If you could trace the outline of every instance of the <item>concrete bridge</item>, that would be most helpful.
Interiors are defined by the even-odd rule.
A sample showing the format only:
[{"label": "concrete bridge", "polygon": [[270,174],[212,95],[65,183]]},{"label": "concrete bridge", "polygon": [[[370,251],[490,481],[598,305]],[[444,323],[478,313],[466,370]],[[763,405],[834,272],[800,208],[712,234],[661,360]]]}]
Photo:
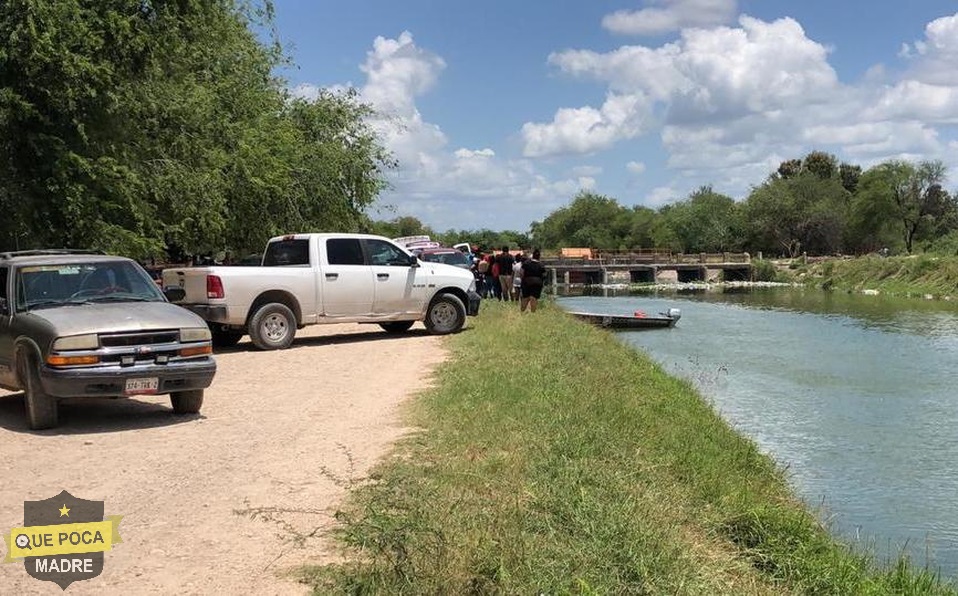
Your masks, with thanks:
[{"label": "concrete bridge", "polygon": [[707,253],[683,254],[653,249],[617,251],[603,251],[577,248],[578,256],[567,254],[551,257],[542,257],[542,262],[549,274],[549,283],[553,285],[629,283],[679,283],[721,281],[750,281],[752,277],[751,256],[747,253]]}]

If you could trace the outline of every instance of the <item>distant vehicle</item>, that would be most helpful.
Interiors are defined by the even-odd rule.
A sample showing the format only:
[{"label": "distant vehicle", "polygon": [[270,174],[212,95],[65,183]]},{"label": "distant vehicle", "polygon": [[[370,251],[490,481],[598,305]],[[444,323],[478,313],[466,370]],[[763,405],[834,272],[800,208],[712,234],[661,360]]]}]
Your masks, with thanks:
[{"label": "distant vehicle", "polygon": [[201,409],[205,389],[211,384],[217,367],[212,357],[211,332],[202,318],[170,303],[141,265],[128,258],[63,250],[0,253],[0,387],[13,391],[24,390],[27,419],[31,429],[51,428],[58,424],[58,400],[70,397],[125,397],[144,394],[169,394],[175,414],[196,413]]},{"label": "distant vehicle", "polygon": [[469,256],[454,248],[435,248],[422,250],[418,255],[421,260],[428,262],[442,263],[466,269],[471,269],[473,264]]},{"label": "distant vehicle", "polygon": [[431,240],[430,236],[426,235],[411,236],[391,239],[393,242],[412,253],[417,255],[424,250],[438,248],[442,247],[441,243]]},{"label": "distant vehicle", "polygon": [[203,317],[210,325],[215,345],[234,345],[247,333],[257,348],[266,350],[290,347],[297,329],[312,324],[352,322],[377,324],[390,333],[404,333],[417,321],[423,321],[428,331],[437,334],[455,333],[462,329],[467,317],[479,314],[480,297],[475,291],[475,278],[469,271],[439,263],[423,262],[387,238],[362,234],[320,234],[310,233],[274,237],[268,241],[261,267],[220,267],[168,268],[163,273],[164,288],[182,288],[185,295],[177,303]]}]

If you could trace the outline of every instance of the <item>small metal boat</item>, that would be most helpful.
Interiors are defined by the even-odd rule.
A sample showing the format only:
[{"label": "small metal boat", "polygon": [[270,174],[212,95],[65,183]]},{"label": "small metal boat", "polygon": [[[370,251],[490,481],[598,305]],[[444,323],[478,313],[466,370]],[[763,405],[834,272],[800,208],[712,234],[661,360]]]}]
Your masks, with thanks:
[{"label": "small metal boat", "polygon": [[666,312],[661,312],[654,315],[648,315],[642,311],[635,311],[634,315],[609,314],[582,312],[570,312],[571,315],[579,319],[606,328],[621,329],[669,328],[674,326],[682,316],[679,308],[671,308]]}]

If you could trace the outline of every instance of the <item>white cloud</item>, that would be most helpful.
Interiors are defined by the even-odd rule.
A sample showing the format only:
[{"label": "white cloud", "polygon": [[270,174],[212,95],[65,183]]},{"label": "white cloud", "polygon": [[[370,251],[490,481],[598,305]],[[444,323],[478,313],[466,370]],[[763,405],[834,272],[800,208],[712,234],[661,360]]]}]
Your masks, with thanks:
[{"label": "white cloud", "polygon": [[600,109],[590,107],[561,109],[556,113],[553,122],[545,124],[527,123],[523,125],[524,156],[535,157],[568,153],[587,153],[611,147],[616,141],[634,138],[642,132],[643,123],[649,118],[650,103],[642,93],[630,95],[620,95],[610,94]]},{"label": "white cloud", "polygon": [[635,138],[650,129],[658,106],[667,116],[667,123],[697,127],[706,122],[727,123],[765,113],[772,122],[782,111],[803,110],[834,98],[840,91],[836,73],[827,62],[828,49],[807,38],[801,26],[794,19],[784,18],[770,23],[742,15],[737,28],[723,27],[711,30],[693,29],[683,31],[680,40],[655,49],[641,46],[625,46],[605,54],[589,51],[573,50],[552,54],[550,62],[573,76],[592,78],[609,84],[610,92],[603,107],[560,108],[549,123],[525,123],[522,128],[525,155],[532,157],[569,153],[586,153],[608,148],[617,142]]},{"label": "white cloud", "polygon": [[646,197],[642,203],[653,208],[657,208],[669,203],[673,202],[682,198],[681,192],[672,187],[662,186],[653,189]]},{"label": "white cloud", "polygon": [[646,201],[662,201],[669,194],[663,189],[693,189],[702,184],[713,184],[719,190],[742,198],[751,186],[764,179],[784,159],[799,157],[816,148],[836,153],[842,158],[865,163],[905,155],[954,156],[937,125],[958,125],[958,14],[929,22],[923,39],[902,47],[909,68],[894,81],[895,72],[879,64],[868,69],[856,83],[842,83],[829,61],[830,48],[809,38],[800,24],[790,17],[769,22],[743,15],[736,26],[683,29],[677,40],[657,46],[626,45],[605,53],[586,49],[571,49],[551,54],[548,62],[568,76],[605,83],[610,97],[640,97],[646,99],[632,119],[615,119],[604,115],[605,106],[558,107],[551,122],[528,122],[521,127],[526,156],[545,156],[561,153],[591,153],[658,131],[675,183],[655,189]]},{"label": "white cloud", "polygon": [[369,51],[365,63],[359,68],[368,76],[363,92],[364,98],[385,113],[402,117],[410,117],[418,113],[415,106],[414,98],[430,90],[434,85],[446,65],[442,58],[417,46],[411,33],[405,31],[396,39],[388,39],[380,36],[373,41],[373,49]]},{"label": "white cloud", "polygon": [[[556,209],[581,187],[593,187],[596,182],[590,171],[573,172],[571,176],[560,180],[553,180],[543,174],[528,160],[511,160],[500,158],[492,148],[450,148],[447,136],[440,127],[424,118],[417,107],[417,99],[436,87],[447,64],[441,57],[417,45],[411,32],[404,32],[394,39],[377,36],[360,69],[366,76],[365,83],[359,87],[362,100],[372,105],[378,114],[368,121],[399,162],[399,169],[390,176],[393,188],[381,197],[380,216],[412,215],[439,230],[463,226],[470,221],[473,228],[524,229],[528,221]],[[292,90],[293,95],[310,98],[318,96],[319,88],[305,83]],[[394,205],[395,212],[381,210],[388,205]],[[617,117],[610,107],[610,117]]]},{"label": "white cloud", "polygon": [[459,149],[454,152],[455,157],[459,159],[484,158],[490,158],[495,156],[495,152],[491,149],[487,148],[485,149],[477,150]]},{"label": "white cloud", "polygon": [[910,61],[910,67],[904,78],[906,82],[920,83],[932,87],[958,87],[958,16],[958,12],[954,15],[940,18],[929,23],[925,29],[925,38],[910,44],[904,44],[900,56]]},{"label": "white cloud", "polygon": [[737,0],[647,0],[646,4],[657,5],[635,11],[620,10],[605,16],[602,21],[603,27],[615,34],[651,35],[675,31],[689,27],[708,27],[728,23],[733,19],[737,11]]},{"label": "white cloud", "polygon": [[[544,217],[580,189],[607,188],[603,182],[602,151],[647,139],[660,141],[667,166],[648,173],[644,162],[634,161],[608,169],[613,178],[618,173],[633,190],[654,186],[641,201],[653,207],[681,198],[704,183],[740,199],[784,160],[801,156],[814,149],[829,151],[864,166],[892,157],[942,158],[958,167],[958,142],[939,126],[958,124],[958,14],[929,22],[923,38],[903,45],[900,54],[906,69],[874,65],[854,83],[842,82],[829,62],[830,48],[810,38],[792,17],[766,21],[743,15],[731,26],[722,25],[734,18],[736,2],[660,0],[641,10],[608,15],[603,25],[617,33],[681,30],[676,39],[656,46],[625,45],[604,53],[590,49],[568,49],[551,53],[547,62],[565,76],[599,83],[606,88],[605,99],[592,105],[556,106],[551,118],[523,123],[519,137],[522,158],[511,158],[501,145],[453,146],[445,131],[418,111],[419,98],[440,86],[446,63],[441,57],[419,46],[407,31],[393,39],[377,37],[360,68],[366,79],[359,84],[363,100],[372,103],[382,116],[370,121],[402,164],[383,200],[435,227],[480,227],[522,229],[527,221]],[[559,155],[589,155],[588,165],[569,160],[541,159]],[[317,88],[302,84],[291,92],[302,97],[316,96]],[[545,171],[564,167],[560,176],[550,177]]]}]

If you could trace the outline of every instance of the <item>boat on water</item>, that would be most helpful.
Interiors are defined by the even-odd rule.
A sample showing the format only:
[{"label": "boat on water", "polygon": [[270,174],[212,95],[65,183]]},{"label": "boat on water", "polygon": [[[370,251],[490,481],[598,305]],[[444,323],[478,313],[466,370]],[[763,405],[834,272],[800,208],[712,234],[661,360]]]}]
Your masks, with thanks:
[{"label": "boat on water", "polygon": [[636,311],[631,315],[594,313],[586,312],[570,312],[571,315],[579,319],[602,327],[616,329],[634,329],[667,328],[673,327],[681,317],[681,311],[677,308],[671,308],[666,312],[662,312],[652,315],[647,314],[642,311]]}]

